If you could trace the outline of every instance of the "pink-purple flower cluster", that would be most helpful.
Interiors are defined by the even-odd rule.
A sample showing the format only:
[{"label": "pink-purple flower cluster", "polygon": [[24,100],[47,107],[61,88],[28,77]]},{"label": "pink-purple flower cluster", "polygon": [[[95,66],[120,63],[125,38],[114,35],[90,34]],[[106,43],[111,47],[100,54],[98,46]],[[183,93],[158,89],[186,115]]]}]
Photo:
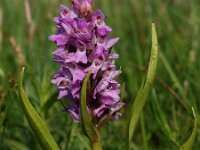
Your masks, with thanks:
[{"label": "pink-purple flower cluster", "polygon": [[56,34],[50,36],[49,39],[57,44],[57,49],[53,53],[53,60],[61,65],[60,69],[53,78],[51,82],[57,86],[59,94],[58,95],[58,99],[67,98],[70,100],[70,105],[65,108],[70,114],[74,120],[79,121],[80,119],[80,93],[82,84],[85,76],[90,69],[92,73],[90,82],[91,86],[89,93],[87,95],[87,101],[88,109],[92,117],[98,119],[106,115],[116,119],[120,116],[119,110],[123,107],[124,104],[120,102],[120,96],[119,84],[117,79],[121,71],[116,69],[115,60],[119,56],[115,53],[111,52],[112,46],[118,42],[119,38],[110,38],[111,28],[104,23],[105,17],[101,10],[93,11],[92,4],[92,0],[82,0],[81,2],[78,0],[72,0],[72,8],[70,9],[64,5],[60,5],[60,17],[55,17],[54,20],[57,24],[57,29]]}]

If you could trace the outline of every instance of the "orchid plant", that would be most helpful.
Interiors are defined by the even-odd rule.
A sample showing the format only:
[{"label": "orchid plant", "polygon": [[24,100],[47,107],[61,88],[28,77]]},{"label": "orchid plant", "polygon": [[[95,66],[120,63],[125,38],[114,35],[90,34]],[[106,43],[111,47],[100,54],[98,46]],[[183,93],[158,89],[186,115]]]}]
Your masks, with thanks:
[{"label": "orchid plant", "polygon": [[[49,40],[57,44],[57,48],[53,53],[53,60],[61,66],[50,82],[57,86],[58,94],[57,100],[62,101],[67,101],[69,105],[63,106],[63,110],[69,113],[73,120],[81,124],[83,132],[90,140],[92,149],[97,150],[101,150],[102,146],[101,142],[100,131],[104,124],[111,120],[118,120],[122,114],[120,110],[126,105],[120,98],[120,85],[118,81],[119,76],[122,72],[121,69],[116,69],[115,60],[119,58],[119,55],[112,51],[112,47],[118,42],[119,38],[111,38],[110,35],[112,28],[105,24],[106,17],[101,10],[95,10],[92,0],[72,0],[72,5],[70,9],[64,5],[60,5],[60,16],[53,19],[57,26],[56,34],[49,36]],[[146,80],[138,92],[130,113],[130,117],[127,121],[127,141],[125,144],[126,149],[130,149],[130,145],[138,121],[154,79],[157,66],[158,54],[157,34],[156,33],[155,26],[152,22],[152,47],[150,61]],[[22,82],[24,69],[23,67],[19,74],[18,79],[19,94],[21,98],[21,102],[28,121],[40,144],[43,149],[52,149],[57,150],[59,147],[42,120],[29,101],[23,88]],[[189,142],[187,141],[183,148],[191,144],[190,139]],[[194,129],[191,139],[196,135],[195,130]]]}]

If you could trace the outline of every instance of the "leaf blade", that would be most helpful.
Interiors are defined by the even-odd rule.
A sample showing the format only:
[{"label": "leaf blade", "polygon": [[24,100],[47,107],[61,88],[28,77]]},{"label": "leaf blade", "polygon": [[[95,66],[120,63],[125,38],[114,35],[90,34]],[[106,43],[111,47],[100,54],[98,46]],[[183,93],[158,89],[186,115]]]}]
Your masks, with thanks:
[{"label": "leaf blade", "polygon": [[36,111],[30,102],[23,88],[22,82],[23,78],[23,76],[25,68],[23,67],[21,71],[19,72],[18,77],[18,91],[21,98],[21,102],[24,112],[29,123],[40,144],[43,149],[46,149],[59,150],[59,148],[52,136],[47,128],[45,124]]},{"label": "leaf blade", "polygon": [[129,119],[128,126],[128,140],[128,144],[127,142],[128,149],[130,144],[136,127],[142,110],[146,102],[147,97],[150,90],[155,77],[156,69],[157,69],[158,53],[158,47],[157,36],[155,26],[153,22],[152,25],[152,43],[151,54],[148,71],[147,76],[147,78],[144,84],[143,83],[136,97],[133,106],[132,104],[131,114],[130,121]]},{"label": "leaf blade", "polygon": [[180,150],[191,150],[197,134],[197,119],[196,114],[193,107],[192,108],[194,119],[194,127],[192,133],[187,141],[181,146]]},{"label": "leaf blade", "polygon": [[83,84],[81,90],[81,100],[80,104],[81,118],[81,125],[83,132],[87,135],[91,142],[94,142],[99,139],[97,130],[96,129],[93,125],[91,121],[91,120],[87,107],[87,84],[89,80],[90,74],[91,76],[91,71],[89,71],[86,76],[83,82]]}]

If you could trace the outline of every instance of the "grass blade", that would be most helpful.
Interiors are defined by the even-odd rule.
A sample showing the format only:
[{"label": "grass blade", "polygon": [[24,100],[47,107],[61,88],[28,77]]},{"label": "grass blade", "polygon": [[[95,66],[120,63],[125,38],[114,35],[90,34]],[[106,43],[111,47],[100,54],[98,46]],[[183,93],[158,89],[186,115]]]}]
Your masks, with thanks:
[{"label": "grass blade", "polygon": [[193,106],[192,109],[194,117],[194,127],[191,135],[187,141],[181,146],[180,150],[191,150],[196,137],[197,131],[197,120],[195,112]]},{"label": "grass blade", "polygon": [[147,76],[147,78],[145,82],[141,87],[137,95],[131,110],[131,114],[130,121],[128,124],[128,141],[127,146],[129,147],[131,141],[136,127],[141,113],[144,106],[146,102],[147,97],[151,87],[154,80],[155,74],[157,67],[158,53],[158,49],[157,36],[155,26],[153,22],[152,24],[152,45],[150,61]]},{"label": "grass blade", "polygon": [[161,51],[160,54],[160,59],[162,63],[163,63],[165,68],[166,68],[166,70],[173,82],[175,87],[177,88],[181,96],[184,100],[183,102],[182,100],[182,104],[186,110],[187,109],[189,112],[190,110],[190,108],[188,103],[189,101],[186,96],[184,92],[184,90],[177,76],[173,70],[165,56]]},{"label": "grass blade", "polygon": [[20,71],[18,75],[18,91],[21,98],[21,103],[25,114],[30,126],[31,126],[32,129],[42,148],[44,149],[53,150],[59,150],[59,148],[54,139],[50,133],[50,132],[43,121],[38,114],[30,102],[23,88],[22,82],[23,78],[24,70],[25,68],[23,67]]},{"label": "grass blade", "polygon": [[10,150],[29,150],[27,146],[23,143],[21,143],[17,141],[10,139],[5,139],[4,143],[5,141],[5,145],[7,145]]}]

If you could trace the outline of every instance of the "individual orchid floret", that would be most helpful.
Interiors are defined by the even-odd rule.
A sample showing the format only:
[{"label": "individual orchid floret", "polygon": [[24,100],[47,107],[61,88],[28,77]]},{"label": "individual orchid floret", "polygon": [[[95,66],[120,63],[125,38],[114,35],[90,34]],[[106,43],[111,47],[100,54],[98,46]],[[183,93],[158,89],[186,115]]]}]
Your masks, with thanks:
[{"label": "individual orchid floret", "polygon": [[112,30],[105,22],[105,16],[101,10],[93,11],[92,0],[72,0],[72,5],[71,9],[63,5],[60,5],[60,16],[53,19],[57,25],[57,29],[54,35],[49,36],[49,40],[57,44],[57,49],[53,53],[53,60],[60,65],[60,69],[54,76],[51,82],[57,86],[58,92],[58,100],[67,100],[70,104],[63,109],[68,112],[75,121],[80,121],[80,98],[81,88],[85,77],[88,72],[91,71],[90,84],[87,95],[87,103],[88,111],[91,116],[92,120],[96,125],[101,124],[101,120],[106,117],[115,120],[121,116],[120,110],[124,105],[124,103],[120,102],[120,85],[117,80],[121,70],[116,70],[115,59],[119,58],[118,54],[111,52],[112,47],[118,42],[119,38],[110,38],[110,34]]},{"label": "individual orchid floret", "polygon": [[101,10],[98,10],[94,12],[91,16],[91,22],[95,24],[97,26],[103,24],[105,19],[105,16]]}]

